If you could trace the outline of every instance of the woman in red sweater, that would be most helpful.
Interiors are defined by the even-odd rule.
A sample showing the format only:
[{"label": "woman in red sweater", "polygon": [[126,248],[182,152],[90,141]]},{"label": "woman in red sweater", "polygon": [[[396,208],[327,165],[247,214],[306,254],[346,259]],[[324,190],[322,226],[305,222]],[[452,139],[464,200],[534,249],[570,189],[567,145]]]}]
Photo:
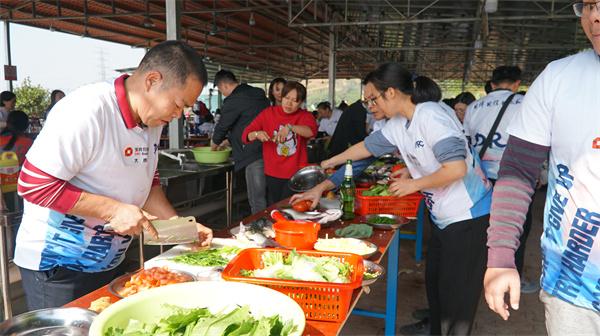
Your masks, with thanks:
[{"label": "woman in red sweater", "polygon": [[260,141],[264,144],[262,148],[267,186],[267,195],[268,203],[272,204],[292,195],[292,191],[288,188],[288,181],[296,171],[307,164],[307,141],[317,134],[317,124],[312,114],[300,107],[306,98],[306,88],[298,82],[291,81],[286,83],[282,91],[282,106],[270,106],[264,110],[247,126],[242,135],[243,143],[249,143],[255,141]]}]

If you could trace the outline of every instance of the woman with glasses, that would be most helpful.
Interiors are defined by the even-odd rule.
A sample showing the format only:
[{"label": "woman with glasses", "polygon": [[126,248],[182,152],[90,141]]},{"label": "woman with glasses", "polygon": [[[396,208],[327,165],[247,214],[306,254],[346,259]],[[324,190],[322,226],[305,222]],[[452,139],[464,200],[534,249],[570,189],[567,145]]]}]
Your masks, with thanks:
[{"label": "woman with glasses", "polygon": [[242,135],[242,140],[245,144],[255,141],[259,141],[263,143],[262,147],[267,187],[267,198],[269,205],[288,197],[293,193],[288,186],[288,181],[297,171],[308,163],[307,154],[307,140],[317,135],[317,125],[315,119],[310,112],[300,108],[306,99],[306,88],[298,82],[290,81],[285,84],[282,90],[282,105],[268,107],[259,114],[245,129]]},{"label": "woman with glasses", "polygon": [[[544,303],[546,326],[549,335],[600,335],[600,204],[600,175],[597,170],[600,165],[600,93],[600,1],[586,1],[573,4],[576,15],[580,17],[580,23],[593,48],[550,63],[531,85],[522,103],[521,112],[513,118],[508,129],[510,136],[503,155],[494,192],[488,239],[488,266],[485,276],[485,298],[490,308],[506,320],[510,317],[509,307],[519,309],[520,279],[515,266],[515,252],[518,248],[525,218],[542,165],[549,157],[547,194],[544,216],[544,230],[541,239],[543,254],[540,300]],[[504,300],[508,292],[509,300]]]},{"label": "woman with glasses", "polygon": [[388,190],[399,197],[419,191],[424,195],[434,223],[428,249],[426,271],[426,285],[430,314],[430,334],[435,335],[466,335],[470,333],[479,301],[487,256],[485,245],[491,199],[491,186],[481,170],[477,157],[472,154],[461,128],[439,103],[441,92],[437,84],[427,77],[418,77],[413,80],[411,73],[397,63],[388,63],[380,66],[363,80],[365,97],[372,110],[381,109],[390,120],[381,131],[372,133],[364,141],[323,163],[324,168],[336,166],[349,159],[358,160],[373,156],[379,156],[399,150],[408,168],[395,172]]}]

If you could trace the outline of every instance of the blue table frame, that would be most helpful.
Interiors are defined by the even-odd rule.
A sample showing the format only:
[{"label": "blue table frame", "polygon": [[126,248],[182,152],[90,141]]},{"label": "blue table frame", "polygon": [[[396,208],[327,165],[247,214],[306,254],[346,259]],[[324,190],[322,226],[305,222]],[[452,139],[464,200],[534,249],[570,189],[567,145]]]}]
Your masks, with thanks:
[{"label": "blue table frame", "polygon": [[420,262],[422,255],[422,242],[424,215],[424,201],[420,202],[417,217],[417,229],[416,233],[401,233],[398,229],[395,233],[388,250],[387,274],[386,281],[387,285],[386,302],[386,308],[384,313],[360,309],[353,309],[352,314],[369,317],[380,318],[385,320],[385,328],[384,335],[388,336],[396,335],[397,298],[398,271],[400,239],[405,239],[416,240],[416,254],[415,259]]}]

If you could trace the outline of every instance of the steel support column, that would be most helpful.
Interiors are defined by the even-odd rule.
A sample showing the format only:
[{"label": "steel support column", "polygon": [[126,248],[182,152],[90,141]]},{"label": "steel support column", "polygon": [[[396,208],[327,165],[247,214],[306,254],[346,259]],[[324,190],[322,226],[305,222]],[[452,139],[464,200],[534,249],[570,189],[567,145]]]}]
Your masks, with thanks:
[{"label": "steel support column", "polygon": [[[177,0],[166,0],[166,30],[167,28],[166,36],[167,40],[180,40],[180,31],[181,27],[180,23],[181,13],[181,2]],[[184,138],[183,129],[184,131],[183,123],[185,120],[185,115],[181,118],[172,120],[169,124],[169,149],[179,149],[184,147]]]},{"label": "steel support column", "polygon": [[335,91],[336,69],[336,63],[335,40],[335,33],[333,28],[331,28],[329,34],[329,66],[328,70],[329,90],[329,102],[331,103],[332,107],[335,106]]},{"label": "steel support column", "polygon": [[[8,65],[12,65],[11,47],[10,38],[10,23],[7,19],[7,21],[4,21],[4,35],[5,43],[6,63]],[[13,91],[13,81],[11,80],[6,81],[8,82],[9,91]]]}]

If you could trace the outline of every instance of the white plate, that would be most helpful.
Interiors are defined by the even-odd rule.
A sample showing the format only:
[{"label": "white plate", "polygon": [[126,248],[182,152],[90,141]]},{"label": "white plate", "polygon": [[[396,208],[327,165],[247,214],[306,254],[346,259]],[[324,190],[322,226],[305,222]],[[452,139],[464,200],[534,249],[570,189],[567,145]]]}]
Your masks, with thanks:
[{"label": "white plate", "polygon": [[[149,260],[144,263],[144,268],[160,267],[167,266],[169,269],[186,272],[191,274],[198,280],[204,281],[208,280],[213,281],[221,281],[221,277],[220,273],[225,267],[217,267],[197,266],[174,262],[173,258],[182,254],[188,253],[193,251],[193,244],[186,244],[184,245],[178,245],[163,253]],[[214,238],[211,244],[211,248],[218,248],[228,246],[233,246],[241,248],[253,247],[244,244],[235,239]]]},{"label": "white plate", "polygon": [[109,327],[117,327],[124,328],[132,318],[146,323],[159,321],[167,312],[163,309],[164,304],[174,305],[186,308],[196,308],[207,307],[212,313],[227,309],[232,309],[239,305],[248,305],[252,314],[256,317],[266,317],[278,315],[284,320],[292,320],[298,328],[292,336],[301,336],[305,326],[305,318],[304,313],[298,304],[286,295],[265,287],[250,284],[234,282],[192,282],[161,287],[148,290],[126,298],[111,305],[95,318],[90,328],[90,336],[103,336]]}]

